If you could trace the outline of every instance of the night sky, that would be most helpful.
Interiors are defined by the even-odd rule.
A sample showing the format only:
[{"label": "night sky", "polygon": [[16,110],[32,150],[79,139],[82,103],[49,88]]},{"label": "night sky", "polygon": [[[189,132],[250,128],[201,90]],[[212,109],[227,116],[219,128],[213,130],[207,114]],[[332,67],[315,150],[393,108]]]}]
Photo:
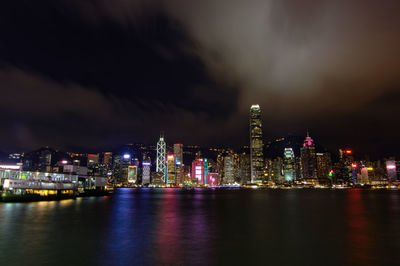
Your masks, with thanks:
[{"label": "night sky", "polygon": [[1,120],[0,150],[8,152],[34,149],[47,145],[67,150],[96,151],[111,149],[125,143],[140,142],[155,145],[161,129],[165,131],[167,143],[180,142],[186,144],[239,146],[248,144],[248,113],[251,104],[260,103],[263,112],[264,134],[266,140],[288,135],[305,135],[307,129],[316,141],[332,150],[349,145],[358,153],[367,154],[400,155],[400,4],[395,0],[266,0],[262,1],[212,0],[191,1],[185,0],[67,0],[29,1],[12,0],[0,2],[0,115]]}]

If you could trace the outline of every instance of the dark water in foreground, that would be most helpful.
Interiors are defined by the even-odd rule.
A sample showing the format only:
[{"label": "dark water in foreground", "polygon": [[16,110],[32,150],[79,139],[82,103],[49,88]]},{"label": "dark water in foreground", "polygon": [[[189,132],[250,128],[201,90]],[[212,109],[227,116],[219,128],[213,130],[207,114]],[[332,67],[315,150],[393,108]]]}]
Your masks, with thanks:
[{"label": "dark water in foreground", "polygon": [[243,190],[197,190],[193,192],[185,192],[175,189],[120,189],[113,197],[85,198],[55,202],[21,203],[0,203],[0,265],[190,265],[362,265],[400,265],[400,191],[326,190],[269,190],[265,191]]}]

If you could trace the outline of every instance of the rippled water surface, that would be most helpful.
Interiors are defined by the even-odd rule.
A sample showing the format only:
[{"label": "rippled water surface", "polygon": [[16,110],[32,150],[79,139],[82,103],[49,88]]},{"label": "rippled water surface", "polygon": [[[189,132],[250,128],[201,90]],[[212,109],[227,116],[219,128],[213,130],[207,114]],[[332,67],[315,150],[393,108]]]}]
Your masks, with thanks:
[{"label": "rippled water surface", "polygon": [[400,191],[338,190],[198,190],[187,192],[176,189],[119,189],[114,196],[49,202],[25,203],[0,203],[0,265],[284,265],[400,265]]}]

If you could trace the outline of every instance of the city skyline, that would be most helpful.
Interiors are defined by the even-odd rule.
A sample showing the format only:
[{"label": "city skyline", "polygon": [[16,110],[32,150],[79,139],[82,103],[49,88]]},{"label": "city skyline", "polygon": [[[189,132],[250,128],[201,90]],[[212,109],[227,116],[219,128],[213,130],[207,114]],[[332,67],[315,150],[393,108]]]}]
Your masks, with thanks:
[{"label": "city skyline", "polygon": [[[25,153],[13,153],[8,156],[12,163],[0,165],[4,169],[2,173],[4,181],[10,175],[14,178],[19,176],[16,186],[20,186],[26,176],[35,176],[35,171],[44,173],[50,176],[55,173],[75,174],[78,179],[102,178],[103,181],[95,181],[96,185],[107,180],[107,185],[127,187],[171,187],[176,188],[197,186],[202,188],[224,186],[229,186],[253,188],[338,188],[358,187],[363,188],[395,188],[399,183],[398,179],[400,166],[398,158],[390,157],[375,159],[368,157],[354,156],[358,153],[349,147],[342,147],[333,153],[318,145],[310,135],[308,129],[304,140],[279,138],[264,144],[263,133],[262,111],[259,104],[251,104],[249,112],[249,142],[247,146],[235,151],[231,148],[204,148],[176,143],[167,145],[164,131],[160,131],[160,136],[155,146],[146,146],[142,144],[129,144],[117,151],[112,151],[90,154],[58,151],[50,148],[42,148],[36,151]],[[88,183],[81,183],[82,189]],[[272,154],[270,149],[275,150]]]},{"label": "city skyline", "polygon": [[[94,189],[94,183],[88,181],[81,183],[76,181],[87,180],[95,180],[96,188],[107,181],[107,185],[129,187],[169,187],[178,188],[192,186],[204,188],[229,186],[249,188],[343,188],[394,188],[399,185],[400,165],[398,158],[393,157],[376,160],[364,159],[356,159],[354,151],[349,149],[338,149],[338,157],[329,152],[318,150],[313,139],[308,132],[302,144],[298,146],[294,143],[284,142],[283,137],[275,142],[281,142],[278,155],[271,157],[258,156],[256,152],[259,147],[257,136],[262,135],[261,125],[257,120],[260,114],[259,106],[252,105],[250,115],[250,134],[257,133],[256,138],[251,134],[249,147],[241,151],[234,151],[230,149],[210,149],[206,151],[197,146],[189,146],[185,149],[182,143],[167,146],[162,132],[156,148],[142,145],[127,145],[124,149],[117,152],[103,152],[95,154],[84,154],[59,151],[47,148],[24,154],[10,154],[11,164],[0,164],[0,172],[6,189],[12,192],[12,185],[19,189],[24,183],[31,185],[31,181],[37,182],[37,177],[46,180],[46,176],[57,182],[64,180],[74,183],[84,189]],[[55,191],[41,191],[40,195],[50,193]],[[65,193],[71,194],[72,190],[66,189]]]},{"label": "city skyline", "polygon": [[[19,154],[28,153],[45,148],[53,149],[58,151],[83,154],[91,154],[113,152],[119,152],[130,146],[142,146],[157,151],[157,138],[155,138],[153,142],[129,142],[118,145],[112,145],[108,147],[98,147],[89,149],[87,148],[65,148],[61,145],[49,146],[51,145],[38,146],[30,149],[26,148],[14,149],[8,151],[0,150],[0,159],[8,157],[14,153]],[[170,141],[168,137],[163,139],[165,140],[166,149],[173,154],[174,145],[183,145],[187,148],[201,150],[232,150],[237,151],[246,150],[250,150],[249,142],[236,146],[227,144],[201,145],[194,143],[187,143]],[[361,159],[368,158],[377,160],[383,158],[397,157],[399,156],[397,152],[371,153],[361,151],[354,149],[354,145],[336,145],[333,147],[327,147],[319,140],[317,135],[316,142],[319,151],[324,151],[336,154],[341,148],[350,149],[356,151],[356,158]],[[262,157],[266,158],[273,158],[274,156],[269,154],[276,154],[276,148],[274,144],[287,141],[291,142],[292,139],[301,140],[307,137],[308,131],[307,131],[302,135],[294,135],[278,136],[269,139],[263,138],[263,142],[267,143],[267,146],[262,149],[268,153]],[[298,145],[301,142],[297,142],[288,146],[292,148]],[[273,149],[271,150],[271,144]],[[162,132],[165,133],[164,129]],[[299,149],[296,153],[300,151]]]}]

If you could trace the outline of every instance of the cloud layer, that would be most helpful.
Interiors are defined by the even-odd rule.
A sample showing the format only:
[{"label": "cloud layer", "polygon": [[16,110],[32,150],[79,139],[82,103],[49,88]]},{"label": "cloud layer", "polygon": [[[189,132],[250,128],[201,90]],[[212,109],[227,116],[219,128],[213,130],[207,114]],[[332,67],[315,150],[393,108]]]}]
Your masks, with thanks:
[{"label": "cloud layer", "polygon": [[[3,143],[7,148],[43,145],[45,140],[69,147],[93,147],[131,141],[151,141],[161,129],[166,130],[172,141],[206,144],[245,144],[247,140],[247,115],[249,104],[260,103],[264,113],[265,133],[267,138],[288,134],[302,134],[308,127],[324,144],[334,149],[342,145],[351,145],[364,152],[381,149],[394,154],[400,145],[394,133],[399,131],[399,126],[393,123],[393,112],[398,112],[400,78],[400,19],[397,14],[399,4],[395,1],[366,0],[362,1],[269,0],[259,1],[220,0],[188,1],[179,0],[125,1],[88,0],[40,3],[28,3],[23,7],[17,3],[11,3],[1,11],[0,66],[0,85],[9,97],[2,105],[4,119],[8,121],[3,139],[9,137],[15,140]],[[72,121],[87,131],[77,134],[63,125]],[[17,101],[23,102],[24,109],[15,108]],[[48,136],[59,134],[59,138]]]}]

